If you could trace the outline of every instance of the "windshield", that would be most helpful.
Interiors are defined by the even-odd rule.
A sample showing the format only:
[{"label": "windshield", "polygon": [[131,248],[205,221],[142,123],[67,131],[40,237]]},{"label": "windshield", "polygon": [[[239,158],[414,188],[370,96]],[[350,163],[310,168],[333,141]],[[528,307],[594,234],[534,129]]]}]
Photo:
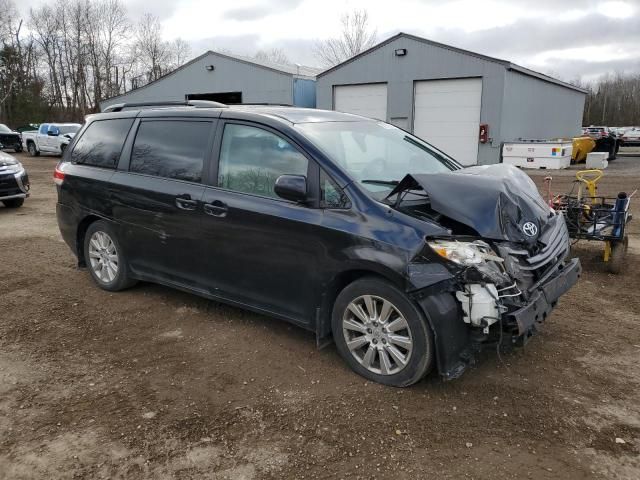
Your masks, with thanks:
[{"label": "windshield", "polygon": [[382,122],[364,121],[360,122],[333,122],[296,124],[296,126],[333,160],[346,170],[352,177],[372,192],[382,192],[390,190],[408,173],[417,174],[446,172],[461,168],[454,160],[416,137],[398,128]]},{"label": "windshield", "polygon": [[59,133],[62,135],[70,133],[75,133],[79,130],[80,126],[81,125],[61,125],[57,128],[59,128]]},{"label": "windshield", "polygon": [[2,124],[0,124],[0,132],[5,133],[10,133],[12,132],[6,125]]}]

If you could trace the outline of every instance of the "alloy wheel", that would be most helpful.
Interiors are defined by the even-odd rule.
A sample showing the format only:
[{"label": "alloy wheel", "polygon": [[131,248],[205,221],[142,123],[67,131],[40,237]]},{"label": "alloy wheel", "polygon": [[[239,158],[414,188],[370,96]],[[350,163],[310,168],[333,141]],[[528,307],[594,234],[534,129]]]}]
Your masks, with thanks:
[{"label": "alloy wheel", "polygon": [[350,302],[343,315],[342,324],[344,338],[348,349],[359,364],[371,372],[383,375],[395,375],[407,366],[413,349],[413,337],[407,321],[400,311],[389,301],[378,296],[368,295],[363,295]]},{"label": "alloy wheel", "polygon": [[112,283],[118,274],[119,260],[116,246],[111,237],[106,233],[101,231],[94,232],[89,241],[89,258],[91,267],[96,277],[101,281],[105,283]]}]

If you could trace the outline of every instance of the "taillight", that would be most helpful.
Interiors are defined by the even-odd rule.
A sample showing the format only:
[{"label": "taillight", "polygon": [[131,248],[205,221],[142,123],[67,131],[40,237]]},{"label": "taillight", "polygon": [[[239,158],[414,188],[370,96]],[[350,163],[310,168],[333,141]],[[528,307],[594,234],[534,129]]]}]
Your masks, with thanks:
[{"label": "taillight", "polygon": [[59,165],[58,164],[55,168],[53,177],[54,179],[54,183],[57,185],[62,185],[63,182],[65,177],[65,173],[61,170]]}]

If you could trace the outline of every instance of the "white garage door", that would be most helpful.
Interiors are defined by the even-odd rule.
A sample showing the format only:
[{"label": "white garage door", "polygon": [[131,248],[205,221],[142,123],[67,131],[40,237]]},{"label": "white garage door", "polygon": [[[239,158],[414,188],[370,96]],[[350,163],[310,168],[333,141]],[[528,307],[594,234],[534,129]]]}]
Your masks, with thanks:
[{"label": "white garage door", "polygon": [[334,110],[342,112],[350,113],[386,121],[387,109],[387,84],[364,84],[362,85],[334,86]]},{"label": "white garage door", "polygon": [[414,134],[432,144],[465,165],[473,165],[477,163],[482,86],[482,79],[468,79],[421,81],[415,83],[414,102]]}]

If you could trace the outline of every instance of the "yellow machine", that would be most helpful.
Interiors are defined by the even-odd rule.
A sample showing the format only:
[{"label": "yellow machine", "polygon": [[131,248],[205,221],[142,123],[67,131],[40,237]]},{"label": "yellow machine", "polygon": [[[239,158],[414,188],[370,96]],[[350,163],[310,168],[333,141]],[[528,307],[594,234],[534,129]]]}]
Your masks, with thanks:
[{"label": "yellow machine", "polygon": [[581,137],[576,137],[572,139],[572,163],[580,163],[586,161],[587,154],[593,151],[596,145],[595,140],[587,136],[583,136]]},{"label": "yellow machine", "polygon": [[[576,172],[576,177],[577,181],[581,182],[585,185],[590,198],[589,200],[592,205],[596,201],[597,183],[603,176],[603,171],[596,169],[591,169],[589,170],[583,170]],[[579,186],[577,195],[579,203],[582,199],[582,185]]]},{"label": "yellow machine", "polygon": [[629,211],[630,200],[636,192],[629,194],[621,191],[615,198],[597,195],[597,183],[603,176],[603,171],[596,169],[578,171],[571,192],[552,197],[550,187],[551,177],[544,178],[548,185],[548,196],[551,207],[564,214],[570,238],[577,240],[589,240],[602,241],[604,245],[603,259],[610,273],[620,273],[626,266],[625,258],[628,248],[628,237],[626,233],[626,226],[632,217]]}]

